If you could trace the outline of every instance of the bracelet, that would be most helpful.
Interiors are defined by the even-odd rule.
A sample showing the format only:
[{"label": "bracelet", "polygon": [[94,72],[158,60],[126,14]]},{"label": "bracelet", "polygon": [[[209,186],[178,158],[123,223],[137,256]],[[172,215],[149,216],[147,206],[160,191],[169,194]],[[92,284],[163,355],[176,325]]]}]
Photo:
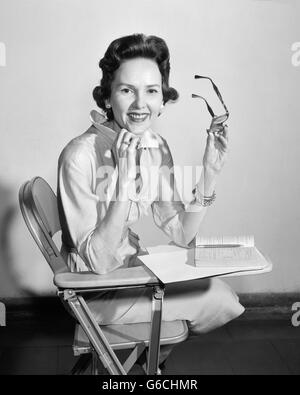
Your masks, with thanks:
[{"label": "bracelet", "polygon": [[192,192],[194,196],[194,203],[201,206],[206,207],[210,206],[214,202],[216,198],[216,194],[214,190],[213,193],[211,196],[207,196],[203,195],[199,190],[198,185],[197,183],[196,186],[193,190]]}]

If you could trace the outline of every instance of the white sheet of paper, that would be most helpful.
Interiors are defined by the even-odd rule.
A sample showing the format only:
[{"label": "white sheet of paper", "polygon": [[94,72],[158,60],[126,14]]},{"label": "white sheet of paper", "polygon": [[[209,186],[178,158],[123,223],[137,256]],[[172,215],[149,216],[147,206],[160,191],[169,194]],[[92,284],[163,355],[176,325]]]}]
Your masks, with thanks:
[{"label": "white sheet of paper", "polygon": [[[240,271],[233,271],[232,268],[220,267],[205,267],[203,268],[195,267],[194,260],[194,249],[187,249],[172,245],[161,245],[153,247],[147,247],[148,255],[139,256],[139,259],[165,284],[170,283],[216,276],[227,274]],[[251,271],[247,270],[248,274]],[[258,273],[258,270],[254,271]]]}]

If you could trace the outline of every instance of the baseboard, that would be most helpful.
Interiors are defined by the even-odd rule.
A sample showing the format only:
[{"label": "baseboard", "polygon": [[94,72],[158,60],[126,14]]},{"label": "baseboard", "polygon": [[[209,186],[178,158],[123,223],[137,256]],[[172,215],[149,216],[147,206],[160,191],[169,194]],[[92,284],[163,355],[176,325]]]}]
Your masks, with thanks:
[{"label": "baseboard", "polygon": [[[58,297],[55,296],[51,297],[3,298],[0,300],[5,304],[6,310],[7,325],[14,322],[28,322],[37,321],[40,323],[51,321],[55,317],[66,322],[72,319],[66,311]],[[240,302],[246,309],[245,313],[239,318],[243,320],[255,319],[259,320],[274,319],[290,319],[293,313],[292,307],[295,302],[300,302],[300,293],[244,293],[239,295]]]},{"label": "baseboard", "polygon": [[247,307],[276,307],[274,306],[281,307],[291,307],[293,303],[300,301],[300,292],[295,293],[242,293],[238,295],[242,304],[244,303]]},{"label": "baseboard", "polygon": [[294,293],[249,293],[239,294],[239,298],[241,303],[246,309],[245,313],[241,317],[240,319],[259,319],[263,320],[268,319],[286,319],[290,320],[293,313],[292,307],[295,302],[300,302],[300,293]]},{"label": "baseboard", "polygon": [[30,325],[32,324],[47,325],[51,322],[59,322],[61,323],[72,322],[73,320],[66,310],[58,297],[55,296],[51,297],[33,297],[11,298],[0,299],[5,304],[6,310],[6,325],[21,324],[19,323]]}]

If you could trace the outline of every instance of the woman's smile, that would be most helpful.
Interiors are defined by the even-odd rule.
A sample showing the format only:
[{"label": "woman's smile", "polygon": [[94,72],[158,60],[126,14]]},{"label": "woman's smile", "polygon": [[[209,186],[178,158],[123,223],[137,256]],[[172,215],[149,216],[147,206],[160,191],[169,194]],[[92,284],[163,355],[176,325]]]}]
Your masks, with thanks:
[{"label": "woman's smile", "polygon": [[129,112],[127,115],[130,121],[130,122],[137,123],[141,123],[147,120],[147,119],[149,115],[148,113]]}]

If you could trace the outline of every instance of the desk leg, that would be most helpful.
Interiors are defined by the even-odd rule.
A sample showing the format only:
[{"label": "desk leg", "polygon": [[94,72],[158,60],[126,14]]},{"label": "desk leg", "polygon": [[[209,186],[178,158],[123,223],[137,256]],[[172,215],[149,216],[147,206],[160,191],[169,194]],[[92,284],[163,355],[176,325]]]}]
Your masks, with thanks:
[{"label": "desk leg", "polygon": [[148,356],[147,373],[149,375],[155,375],[159,373],[158,366],[159,361],[160,345],[161,320],[162,318],[162,305],[164,293],[164,289],[162,285],[153,287],[152,302],[152,313],[151,330],[149,348]]}]

